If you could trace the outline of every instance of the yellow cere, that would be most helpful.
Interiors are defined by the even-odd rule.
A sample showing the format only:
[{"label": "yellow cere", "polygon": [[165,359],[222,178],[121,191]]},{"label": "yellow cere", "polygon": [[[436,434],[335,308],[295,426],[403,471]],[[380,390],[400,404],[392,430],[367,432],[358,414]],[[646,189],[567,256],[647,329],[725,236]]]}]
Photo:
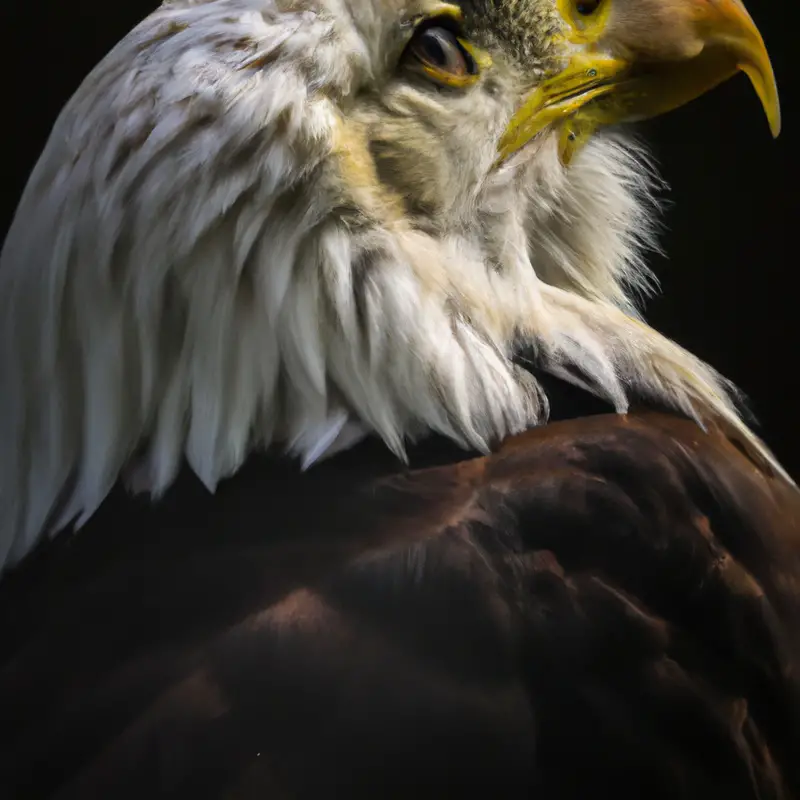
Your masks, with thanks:
[{"label": "yellow cere", "polygon": [[[625,63],[612,57],[599,54],[576,53],[566,68],[540,84],[528,97],[512,118],[499,143],[499,162],[504,161],[547,126],[559,122],[568,122],[563,131],[562,156],[568,160],[600,123],[600,119],[595,119],[593,111],[586,108],[588,103],[610,93],[614,87],[609,81],[626,67]],[[578,111],[583,111],[583,118],[579,120],[575,116]]]}]

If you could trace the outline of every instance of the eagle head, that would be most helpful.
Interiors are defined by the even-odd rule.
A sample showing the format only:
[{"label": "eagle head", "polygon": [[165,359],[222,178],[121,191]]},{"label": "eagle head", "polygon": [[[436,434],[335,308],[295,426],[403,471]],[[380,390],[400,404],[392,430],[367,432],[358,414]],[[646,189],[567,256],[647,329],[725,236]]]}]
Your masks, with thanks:
[{"label": "eagle head", "polygon": [[[299,456],[305,466],[366,434],[375,434],[402,458],[406,441],[433,431],[477,451],[547,418],[548,404],[535,371],[554,373],[591,390],[624,412],[630,396],[648,396],[699,419],[724,418],[743,429],[723,378],[638,319],[634,300],[652,284],[640,253],[652,240],[652,169],[642,149],[617,130],[618,124],[660,114],[695,98],[741,69],[752,80],[776,135],[780,124],[775,82],[761,36],[739,0],[466,0],[458,5],[424,0],[172,0],[141,22],[92,71],[65,107],[23,194],[0,260],[0,564],[15,562],[44,536],[90,517],[119,477],[156,496],[170,485],[184,459],[210,489],[240,466],[252,450],[274,446]],[[520,369],[514,358],[524,348],[536,369]]]}]

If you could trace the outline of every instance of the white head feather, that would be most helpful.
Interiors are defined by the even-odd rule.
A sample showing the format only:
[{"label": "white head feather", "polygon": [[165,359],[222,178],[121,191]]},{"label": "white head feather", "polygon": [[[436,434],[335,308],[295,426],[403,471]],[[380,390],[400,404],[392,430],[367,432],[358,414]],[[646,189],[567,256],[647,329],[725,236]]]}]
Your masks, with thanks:
[{"label": "white head feather", "polygon": [[[344,0],[325,0],[289,11],[270,0],[201,0],[167,4],[139,25],[95,69],[63,110],[23,195],[0,262],[0,565],[15,563],[43,537],[91,516],[121,474],[156,496],[170,486],[184,457],[210,490],[239,467],[252,450],[275,443],[297,453],[307,464],[371,431],[401,455],[406,439],[434,430],[477,450],[546,419],[547,402],[534,378],[511,364],[518,344],[533,345],[543,368],[584,383],[624,412],[630,392],[648,395],[698,418],[722,416],[754,441],[737,416],[724,383],[710,368],[636,319],[630,296],[649,281],[638,251],[650,238],[650,169],[639,150],[610,135],[597,136],[566,170],[559,161],[554,137],[545,135],[502,169],[492,170],[496,141],[514,108],[510,93],[461,102],[472,127],[444,129],[438,100],[391,79],[382,55],[379,8],[363,2],[356,15]],[[400,193],[379,180],[376,142],[386,158],[415,151],[422,182],[444,170],[451,190],[428,228],[410,222]],[[451,150],[427,153],[431,141]]]}]

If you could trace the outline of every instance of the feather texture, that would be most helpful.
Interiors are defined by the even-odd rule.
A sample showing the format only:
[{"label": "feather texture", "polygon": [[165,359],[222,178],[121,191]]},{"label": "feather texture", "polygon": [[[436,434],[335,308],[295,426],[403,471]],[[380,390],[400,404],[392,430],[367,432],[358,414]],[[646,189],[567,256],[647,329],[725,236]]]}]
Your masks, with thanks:
[{"label": "feather texture", "polygon": [[[501,169],[493,169],[496,140],[513,110],[514,71],[500,59],[488,85],[454,100],[398,80],[391,63],[386,7],[355,10],[340,2],[309,2],[291,11],[269,0],[210,0],[204,3],[169,2],[139,25],[93,71],[66,106],[30,179],[0,257],[0,437],[6,450],[0,465],[0,565],[14,564],[44,536],[89,519],[122,473],[136,489],[159,496],[170,486],[184,458],[209,490],[240,467],[249,453],[277,443],[310,465],[341,439],[339,430],[376,434],[401,457],[408,441],[432,431],[484,453],[503,438],[547,420],[547,400],[536,378],[512,363],[520,345],[535,351],[539,367],[585,386],[624,412],[631,397],[645,395],[703,421],[722,417],[770,457],[738,418],[727,382],[697,359],[636,319],[634,297],[650,284],[640,248],[651,241],[651,171],[640,150],[616,135],[597,136],[566,170],[558,158],[554,135],[545,134]],[[397,164],[406,164],[420,191],[410,198]],[[414,203],[429,203],[430,213],[415,213]]]},{"label": "feather texture", "polygon": [[0,789],[4,798],[177,798],[456,797],[479,792],[494,798],[586,798],[601,789],[623,800],[726,797],[742,800],[800,798],[800,583],[800,494],[751,461],[714,428],[705,434],[689,421],[656,414],[608,415],[553,423],[507,441],[494,456],[459,460],[454,448],[430,441],[414,450],[414,461],[429,467],[407,472],[377,441],[367,442],[308,473],[269,458],[253,459],[212,498],[187,470],[156,506],[118,491],[76,537],[61,537],[6,576],[0,586],[0,733]]}]

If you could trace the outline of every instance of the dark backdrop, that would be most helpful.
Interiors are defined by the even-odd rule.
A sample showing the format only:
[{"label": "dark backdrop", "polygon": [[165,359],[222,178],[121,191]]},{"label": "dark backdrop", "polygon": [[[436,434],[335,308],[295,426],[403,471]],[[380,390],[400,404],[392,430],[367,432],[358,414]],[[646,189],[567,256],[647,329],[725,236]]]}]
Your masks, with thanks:
[{"label": "dark backdrop", "polygon": [[[663,243],[667,258],[653,257],[664,292],[647,306],[650,322],[729,376],[745,391],[761,424],[761,432],[793,474],[800,475],[800,430],[796,421],[796,361],[800,341],[796,295],[797,245],[800,229],[795,200],[798,142],[796,28],[787,17],[794,5],[783,0],[750,0],[748,6],[762,31],[773,60],[783,104],[784,134],[773,143],[755,95],[743,74],[693,104],[644,126],[670,188]],[[84,75],[126,31],[157,4],[153,0],[6,0],[0,4],[0,68],[2,159],[0,163],[0,236],[4,234],[21,191],[57,113]]]}]

